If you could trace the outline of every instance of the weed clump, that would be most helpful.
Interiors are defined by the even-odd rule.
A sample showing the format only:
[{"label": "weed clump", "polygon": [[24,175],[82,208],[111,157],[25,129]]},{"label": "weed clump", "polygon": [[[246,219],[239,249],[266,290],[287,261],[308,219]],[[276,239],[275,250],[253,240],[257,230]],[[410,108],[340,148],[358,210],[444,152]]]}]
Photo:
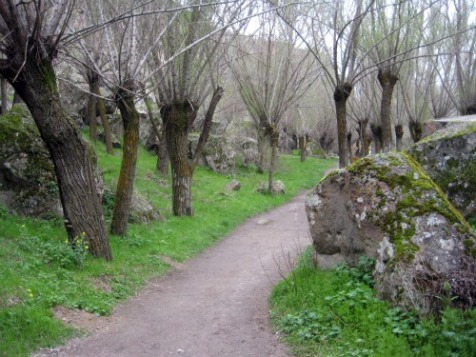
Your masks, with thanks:
[{"label": "weed clump", "polygon": [[[414,311],[391,306],[387,303],[377,298],[372,287],[373,283],[372,278],[373,261],[367,258],[361,258],[357,266],[353,268],[344,265],[340,265],[331,270],[314,269],[307,253],[294,273],[292,281],[288,278],[276,286],[271,297],[273,322],[276,329],[284,335],[284,339],[290,344],[295,355],[306,356],[355,356],[476,356],[476,309],[463,311],[447,307],[437,316],[423,316]],[[300,284],[297,288],[296,281]]]}]

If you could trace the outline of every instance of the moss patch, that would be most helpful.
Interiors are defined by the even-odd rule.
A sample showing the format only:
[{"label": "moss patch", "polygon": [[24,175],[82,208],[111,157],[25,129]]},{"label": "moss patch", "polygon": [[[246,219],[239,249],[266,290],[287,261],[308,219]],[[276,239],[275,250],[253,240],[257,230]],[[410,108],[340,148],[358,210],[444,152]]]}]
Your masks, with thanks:
[{"label": "moss patch", "polygon": [[380,186],[375,193],[380,200],[376,211],[370,219],[389,236],[391,242],[395,245],[396,257],[406,261],[412,260],[419,248],[411,240],[417,230],[413,219],[433,213],[438,213],[447,219],[449,223],[455,227],[463,234],[469,233],[470,227],[461,214],[448,200],[442,190],[410,155],[406,154],[391,153],[372,157],[367,157],[357,161],[349,167],[348,171],[361,177],[374,177],[388,185],[390,191],[386,192]]}]

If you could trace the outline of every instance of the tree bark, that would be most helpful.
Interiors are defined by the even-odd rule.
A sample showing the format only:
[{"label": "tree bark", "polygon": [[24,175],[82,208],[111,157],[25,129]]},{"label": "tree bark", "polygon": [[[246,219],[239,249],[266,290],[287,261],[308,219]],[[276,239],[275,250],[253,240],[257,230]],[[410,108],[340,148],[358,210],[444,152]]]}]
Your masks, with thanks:
[{"label": "tree bark", "polygon": [[170,161],[170,157],[168,152],[166,138],[166,134],[164,129],[164,125],[162,122],[162,128],[160,132],[159,144],[158,149],[158,155],[157,168],[160,173],[165,176],[168,176],[169,172]]},{"label": "tree bark", "polygon": [[8,82],[5,78],[1,78],[1,112],[0,114],[3,114],[7,112],[8,110]]},{"label": "tree bark", "polygon": [[379,154],[382,150],[383,143],[382,138],[382,129],[380,125],[375,124],[371,124],[371,130],[373,138],[374,148],[374,154]]},{"label": "tree bark", "polygon": [[398,76],[392,73],[390,69],[386,69],[384,70],[379,70],[378,75],[378,79],[380,84],[382,88],[381,109],[380,117],[381,121],[382,131],[382,140],[383,146],[382,148],[383,152],[389,152],[394,146],[392,136],[392,132],[391,109],[393,93],[394,88],[399,78]]},{"label": "tree bark", "polygon": [[408,123],[410,132],[413,142],[415,143],[421,140],[423,132],[422,122],[412,119],[410,119],[409,124]]},{"label": "tree bark", "polygon": [[55,73],[50,58],[42,54],[42,46],[32,43],[30,48],[35,47],[27,53],[22,65],[17,68],[13,65],[7,69],[3,69],[1,74],[6,78],[27,105],[39,130],[40,134],[48,149],[54,164],[64,215],[65,226],[71,243],[79,237],[86,237],[89,243],[89,250],[93,256],[111,260],[112,256],[105,227],[100,194],[96,186],[93,173],[93,165],[88,148],[81,137],[80,132],[61,106]]},{"label": "tree bark", "polygon": [[117,185],[114,211],[111,226],[111,233],[122,236],[126,235],[133,192],[137,161],[138,154],[140,115],[135,106],[134,99],[135,88],[134,83],[132,81],[123,83],[123,87],[119,88],[116,94],[116,102],[120,110],[124,129],[123,142],[123,154],[120,173]]},{"label": "tree bark", "polygon": [[213,117],[217,106],[223,95],[224,89],[220,86],[215,89],[209,105],[205,118],[202,131],[199,138],[192,162],[191,167],[193,173],[200,157],[207,141],[208,141],[210,131],[212,126]]},{"label": "tree bark", "polygon": [[398,124],[396,125],[395,125],[396,143],[396,149],[397,151],[401,151],[402,149],[402,140],[404,133],[403,126],[402,124]]},{"label": "tree bark", "polygon": [[13,98],[13,103],[11,104],[19,104],[23,102],[23,99],[22,98],[16,90],[15,90]]},{"label": "tree bark", "polygon": [[303,135],[299,137],[299,143],[300,157],[300,161],[303,162],[304,162],[306,158],[307,142],[307,136],[305,135]]},{"label": "tree bark", "polygon": [[197,114],[198,105],[186,100],[184,101],[176,101],[170,104],[161,106],[161,113],[165,128],[167,148],[170,156],[172,171],[172,190],[173,197],[172,202],[174,216],[189,216],[193,215],[191,189],[192,169],[188,161],[188,137],[189,129]]},{"label": "tree bark", "polygon": [[106,148],[107,153],[111,155],[114,153],[112,141],[112,134],[111,130],[107,116],[106,111],[104,100],[102,97],[99,85],[99,79],[93,83],[93,92],[96,96],[96,102],[100,116],[103,129],[104,133]]},{"label": "tree bark", "polygon": [[168,169],[169,163],[168,154],[166,146],[163,125],[159,125],[155,120],[152,109],[152,101],[149,97],[145,97],[144,101],[146,105],[148,116],[152,129],[157,137],[158,143],[156,152],[158,157],[156,165],[156,169],[162,174],[166,176],[168,175]]},{"label": "tree bark", "polygon": [[271,151],[270,156],[270,160],[268,180],[268,191],[273,194],[274,171],[275,173],[278,154],[279,138],[279,131],[274,125],[269,128],[269,132],[268,136],[270,140]]},{"label": "tree bark", "polygon": [[97,141],[97,128],[96,105],[96,98],[94,94],[93,93],[93,86],[91,82],[89,84],[89,88],[90,92],[88,96],[87,113],[87,121],[89,125],[89,132],[91,139],[94,143]]},{"label": "tree bark", "polygon": [[265,164],[266,144],[266,139],[267,141],[265,129],[260,125],[258,125],[257,140],[258,157],[257,170],[258,173],[263,174],[265,170]]},{"label": "tree bark", "polygon": [[351,93],[353,86],[349,83],[345,83],[336,87],[334,93],[334,98],[336,110],[337,125],[338,137],[338,141],[339,167],[341,168],[346,167],[350,163],[349,159],[349,155],[347,141],[347,132],[346,109],[346,103]]}]

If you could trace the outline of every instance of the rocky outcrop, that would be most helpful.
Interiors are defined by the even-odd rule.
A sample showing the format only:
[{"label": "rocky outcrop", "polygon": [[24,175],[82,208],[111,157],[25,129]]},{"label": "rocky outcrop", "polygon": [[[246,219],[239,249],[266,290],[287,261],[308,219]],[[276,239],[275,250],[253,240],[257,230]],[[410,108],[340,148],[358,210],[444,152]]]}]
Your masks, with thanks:
[{"label": "rocky outcrop", "polygon": [[42,140],[34,122],[28,110],[20,105],[16,105],[7,113],[0,117],[0,190],[2,201],[9,211],[16,214],[46,218],[62,215],[62,210],[53,165],[48,151]]},{"label": "rocky outcrop", "polygon": [[409,155],[392,153],[359,160],[348,168],[335,171],[322,180],[306,198],[306,207],[313,243],[317,253],[330,255],[340,253],[348,263],[355,264],[361,255],[376,259],[374,274],[375,286],[381,296],[400,306],[417,309],[423,312],[439,310],[445,294],[458,297],[453,303],[466,307],[474,306],[476,301],[476,238],[461,215],[449,202],[439,188]]},{"label": "rocky outcrop", "polygon": [[443,190],[454,206],[460,210],[467,219],[472,218],[476,218],[476,125],[473,123],[448,126],[414,145],[408,150],[409,154],[417,160],[430,176]]}]

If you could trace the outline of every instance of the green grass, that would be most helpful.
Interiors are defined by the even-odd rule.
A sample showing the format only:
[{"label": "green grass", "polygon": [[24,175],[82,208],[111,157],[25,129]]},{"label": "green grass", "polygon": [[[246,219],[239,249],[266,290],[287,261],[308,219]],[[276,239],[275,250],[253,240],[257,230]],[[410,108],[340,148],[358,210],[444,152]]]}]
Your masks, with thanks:
[{"label": "green grass", "polygon": [[430,317],[424,318],[413,312],[391,307],[386,303],[376,298],[372,288],[371,269],[366,258],[357,268],[351,269],[341,266],[331,270],[316,270],[312,264],[310,250],[302,259],[299,266],[290,276],[275,287],[271,299],[273,324],[291,347],[295,355],[300,357],[311,356],[329,357],[364,356],[386,357],[421,356],[435,357],[446,356],[470,357],[476,355],[476,309],[464,312],[448,308],[444,310],[438,321]]},{"label": "green grass", "polygon": [[[175,218],[171,213],[171,195],[170,178],[160,176],[155,170],[156,158],[142,149],[139,156],[136,180],[136,190],[151,201],[160,211],[166,220],[142,225],[130,224],[127,236],[123,238],[111,236],[111,244],[114,261],[108,262],[87,256],[81,245],[75,252],[68,246],[62,219],[44,221],[12,216],[0,207],[0,356],[25,356],[39,348],[57,345],[66,339],[82,333],[66,327],[52,317],[52,307],[59,305],[69,308],[80,309],[99,315],[107,315],[118,302],[127,298],[143,286],[147,280],[164,274],[170,267],[160,258],[166,256],[177,261],[184,261],[212,245],[242,222],[253,215],[284,203],[303,190],[316,184],[325,170],[335,165],[335,161],[309,158],[301,164],[298,156],[282,156],[276,179],[282,179],[286,186],[286,194],[281,196],[259,195],[255,191],[259,181],[266,181],[267,177],[249,169],[240,168],[235,175],[220,175],[199,167],[194,175],[192,194],[195,217]],[[119,173],[121,153],[118,149],[113,156],[106,155],[103,144],[95,144],[99,165],[104,174],[106,184],[113,189]],[[241,182],[241,191],[227,191],[225,187],[234,177]],[[110,289],[101,288],[106,283]]]}]

